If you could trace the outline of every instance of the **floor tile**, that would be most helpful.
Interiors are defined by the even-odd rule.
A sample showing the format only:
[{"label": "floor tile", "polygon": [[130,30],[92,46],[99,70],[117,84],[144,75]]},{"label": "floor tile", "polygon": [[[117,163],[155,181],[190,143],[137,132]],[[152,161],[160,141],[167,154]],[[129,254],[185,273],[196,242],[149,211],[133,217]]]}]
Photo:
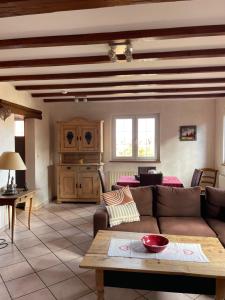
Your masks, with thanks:
[{"label": "floor tile", "polygon": [[58,239],[58,238],[62,238],[62,235],[55,231],[51,231],[53,232],[50,232],[46,234],[40,235],[39,238],[41,241],[45,243],[46,242]]},{"label": "floor tile", "polygon": [[55,300],[55,299],[51,292],[46,288],[46,289],[39,290],[35,292],[19,298],[16,299],[18,300]]},{"label": "floor tile", "polygon": [[124,299],[129,300],[133,300],[139,297],[140,296],[136,291],[131,289],[115,288],[109,287],[105,287],[105,299],[107,300]]},{"label": "floor tile", "polygon": [[28,261],[35,270],[35,271],[39,271],[56,265],[61,263],[61,261],[52,253],[45,255],[30,259],[28,259]]},{"label": "floor tile", "polygon": [[53,267],[38,272],[38,274],[42,280],[47,286],[52,285],[59,282],[63,281],[70,278],[74,276],[74,273],[67,267],[63,264],[60,264]]},{"label": "floor tile", "polygon": [[18,251],[18,250],[15,245],[10,242],[12,241],[5,241],[9,244],[4,248],[1,248],[0,251],[0,256],[8,253],[12,253],[16,251]]},{"label": "floor tile", "polygon": [[40,245],[36,245],[36,246],[24,249],[21,250],[22,253],[27,259],[30,258],[36,257],[50,253],[50,250],[43,244],[38,244]]},{"label": "floor tile", "polygon": [[52,241],[45,242],[45,245],[52,251],[56,251],[61,250],[65,248],[69,248],[68,247],[73,245],[70,241],[64,238],[60,238]]},{"label": "floor tile", "polygon": [[35,237],[35,235],[29,230],[26,231],[18,232],[14,234],[14,238],[16,242],[17,241],[27,238]]},{"label": "floor tile", "polygon": [[82,297],[79,298],[79,300],[97,300],[97,296],[94,292],[92,293],[91,293]]},{"label": "floor tile", "polygon": [[72,225],[74,226],[79,225],[86,223],[87,223],[87,220],[83,218],[79,218],[81,217],[78,218],[74,220],[69,220],[68,222]]},{"label": "floor tile", "polygon": [[9,294],[5,285],[3,284],[5,283],[1,283],[0,286],[0,299],[3,300],[11,300],[11,298]]},{"label": "floor tile", "polygon": [[88,269],[80,268],[79,265],[83,258],[81,256],[80,258],[72,259],[74,260],[66,261],[65,264],[76,274],[80,274],[88,271]]},{"label": "floor tile", "polygon": [[213,296],[205,295],[200,295],[200,296],[195,299],[198,300],[212,300],[216,297]]},{"label": "floor tile", "polygon": [[79,245],[81,243],[92,240],[92,238],[90,237],[91,236],[83,232],[79,232],[71,236],[67,237],[68,239],[76,245]]},{"label": "floor tile", "polygon": [[20,262],[24,261],[25,259],[22,254],[18,251],[14,251],[13,253],[10,253],[3,255],[0,256],[0,267],[4,267]]},{"label": "floor tile", "polygon": [[55,223],[50,226],[53,228],[53,229],[59,231],[57,230],[61,230],[71,227],[71,224],[68,223],[64,221],[60,221],[60,222]]},{"label": "floor tile", "polygon": [[71,247],[63,249],[59,251],[54,252],[57,257],[64,262],[67,261],[77,258],[83,255],[82,254],[82,253],[80,249],[75,246],[71,246]]},{"label": "floor tile", "polygon": [[90,291],[85,284],[76,277],[74,277],[72,278],[67,280],[56,284],[49,287],[49,288],[57,300],[73,300],[90,293]]},{"label": "floor tile", "polygon": [[29,264],[25,261],[23,262],[22,262],[5,267],[4,268],[0,268],[0,273],[4,281],[7,281],[12,280],[17,278],[22,277],[29,274],[34,273],[34,271]]},{"label": "floor tile", "polygon": [[45,286],[43,283],[36,274],[30,274],[32,275],[27,275],[27,276],[16,279],[6,282],[6,285],[12,297],[15,298],[25,295],[38,290],[41,289],[45,288]]},{"label": "floor tile", "polygon": [[65,237],[69,237],[74,235],[80,233],[80,230],[74,227],[71,227],[66,229],[60,230],[58,232]]},{"label": "floor tile", "polygon": [[16,245],[18,249],[22,250],[23,249],[29,248],[35,246],[42,243],[41,242],[37,237],[32,237],[30,238],[23,239],[21,240],[15,241],[15,245]]},{"label": "floor tile", "polygon": [[149,294],[145,295],[145,298],[149,300],[190,300],[190,298],[184,294],[180,293],[176,293],[162,292],[150,292]]},{"label": "floor tile", "polygon": [[94,290],[96,289],[95,278],[95,271],[91,270],[88,271],[83,273],[81,273],[78,275],[81,280],[91,289]]},{"label": "floor tile", "polygon": [[52,232],[55,230],[53,229],[49,226],[47,225],[45,225],[43,226],[31,229],[34,233],[36,236],[42,235],[47,233]]},{"label": "floor tile", "polygon": [[81,243],[78,245],[77,245],[80,249],[84,251],[84,253],[86,253],[90,247],[92,242],[92,239],[90,239],[90,240],[83,243]]}]

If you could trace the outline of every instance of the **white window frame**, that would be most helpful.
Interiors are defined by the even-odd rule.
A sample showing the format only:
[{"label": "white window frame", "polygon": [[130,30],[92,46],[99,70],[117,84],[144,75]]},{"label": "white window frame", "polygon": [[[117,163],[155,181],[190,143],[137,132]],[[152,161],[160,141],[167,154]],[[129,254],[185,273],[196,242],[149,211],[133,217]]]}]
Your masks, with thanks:
[{"label": "white window frame", "polygon": [[[113,123],[112,130],[112,157],[113,161],[147,161],[152,162],[159,161],[160,159],[160,115],[156,113],[155,114],[141,115],[123,115],[113,116],[112,119],[112,125]],[[155,120],[155,156],[150,158],[151,157],[138,157],[138,147],[137,143],[138,139],[138,119],[142,119],[140,118],[154,118]],[[118,119],[132,119],[132,153],[133,155],[129,157],[117,157],[116,154],[116,120]]]}]

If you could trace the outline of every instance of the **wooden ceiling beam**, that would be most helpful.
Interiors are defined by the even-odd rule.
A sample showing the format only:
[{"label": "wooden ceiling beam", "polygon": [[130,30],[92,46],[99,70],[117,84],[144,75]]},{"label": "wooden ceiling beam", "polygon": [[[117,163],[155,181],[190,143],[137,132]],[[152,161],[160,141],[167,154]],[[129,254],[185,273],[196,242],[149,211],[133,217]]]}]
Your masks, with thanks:
[{"label": "wooden ceiling beam", "polygon": [[[189,92],[216,91],[214,92],[220,91],[224,91],[225,93],[225,85],[224,87],[218,86],[220,87],[204,87],[184,88],[167,88],[161,89],[163,88],[157,89],[153,89],[155,88],[149,89],[142,89],[122,90],[106,90],[92,91],[74,92],[70,92],[66,93],[67,96],[82,97],[90,96],[95,95],[100,95],[129,94],[150,93],[172,93]],[[51,93],[32,93],[32,97],[44,98],[45,97],[53,97],[62,96],[62,92],[55,92]]]},{"label": "wooden ceiling beam", "polygon": [[184,1],[182,0],[115,0],[82,0],[78,1],[78,0],[73,1],[69,0],[35,0],[11,0],[7,1],[3,0],[0,3],[0,17],[8,17],[24,15],[37,14],[49,13],[62,11],[79,10],[99,8],[118,6],[127,5],[141,4],[146,3],[156,3],[173,2]]},{"label": "wooden ceiling beam", "polygon": [[160,85],[174,85],[185,84],[183,85],[190,84],[202,84],[221,83],[225,83],[225,78],[198,78],[194,79],[185,79],[163,80],[143,80],[133,81],[101,82],[83,83],[53,84],[31,85],[22,85],[14,87],[18,90],[40,90],[59,89],[64,90],[62,89],[82,88],[86,88],[109,87],[127,86]]},{"label": "wooden ceiling beam", "polygon": [[209,66],[205,67],[190,67],[182,68],[184,67],[176,68],[167,68],[145,69],[122,70],[112,71],[88,72],[65,73],[51,74],[53,73],[47,74],[38,74],[16,75],[0,75],[0,82],[17,81],[26,81],[33,80],[31,81],[40,80],[50,80],[69,79],[73,79],[96,78],[113,77],[120,76],[143,75],[155,75],[153,74],[160,75],[173,74],[178,75],[182,74],[203,73],[221,72],[225,72],[225,66]]},{"label": "wooden ceiling beam", "polygon": [[[166,99],[170,100],[177,99],[181,99],[210,98],[215,99],[213,98],[218,98],[225,97],[225,93],[216,93],[214,94],[188,94],[168,95],[164,95],[144,96],[138,96],[118,97],[113,97],[91,98],[87,98],[88,102],[105,101],[121,101],[140,100],[149,100]],[[52,103],[59,102],[57,103],[64,102],[74,102],[74,99],[68,98],[53,98],[51,99],[44,99],[42,100],[46,103]],[[81,101],[82,103],[82,98]]]},{"label": "wooden ceiling beam", "polygon": [[[34,59],[26,60],[4,61],[0,61],[0,69],[9,68],[15,68],[38,67],[63,66],[68,65],[96,64],[105,63],[111,63],[108,56],[86,56],[82,57],[72,57],[56,58]],[[168,51],[155,52],[143,53],[133,53],[133,60],[159,59],[173,59],[194,58],[217,57],[225,56],[225,48],[217,48],[215,49],[206,49],[190,50]],[[125,61],[125,55],[118,55],[118,60]]]},{"label": "wooden ceiling beam", "polygon": [[68,35],[52,36],[34,37],[11,39],[6,39],[0,40],[0,49],[18,49],[23,48],[46,47],[66,46],[79,45],[104,44],[108,44],[112,42],[124,41],[128,40],[144,38],[154,38],[158,39],[179,38],[195,37],[208,36],[214,36],[225,35],[225,23],[220,25],[193,26],[187,27],[163,28],[152,29],[136,30],[131,31],[109,32],[94,33],[86,34]]},{"label": "wooden ceiling beam", "polygon": [[32,109],[28,107],[24,106],[14,103],[4,100],[0,99],[0,107],[4,106],[10,109],[12,113],[20,115],[22,115],[26,118],[31,118],[42,119],[42,113],[40,110]]}]

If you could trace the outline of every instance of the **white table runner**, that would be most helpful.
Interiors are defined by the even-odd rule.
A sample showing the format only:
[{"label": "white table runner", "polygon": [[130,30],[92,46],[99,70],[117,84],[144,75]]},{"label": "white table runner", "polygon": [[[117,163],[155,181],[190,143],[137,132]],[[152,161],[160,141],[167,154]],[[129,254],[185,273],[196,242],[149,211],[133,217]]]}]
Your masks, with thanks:
[{"label": "white table runner", "polygon": [[137,258],[153,259],[168,260],[172,260],[194,262],[198,262],[205,263],[210,261],[208,259],[202,250],[202,249],[200,244],[188,243],[174,243],[170,242],[165,250],[159,253],[152,253],[148,252],[144,246],[143,247],[142,241],[138,240],[120,239],[112,238],[110,244],[108,252],[108,256],[130,257]]}]

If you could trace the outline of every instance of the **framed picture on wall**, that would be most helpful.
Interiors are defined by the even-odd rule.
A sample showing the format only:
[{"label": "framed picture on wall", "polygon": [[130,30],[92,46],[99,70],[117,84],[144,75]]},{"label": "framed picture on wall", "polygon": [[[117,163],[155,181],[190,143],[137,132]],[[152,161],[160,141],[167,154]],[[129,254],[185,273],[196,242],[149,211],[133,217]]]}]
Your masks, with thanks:
[{"label": "framed picture on wall", "polygon": [[196,141],[197,139],[197,126],[193,125],[189,125],[187,126],[180,126],[180,141]]}]

